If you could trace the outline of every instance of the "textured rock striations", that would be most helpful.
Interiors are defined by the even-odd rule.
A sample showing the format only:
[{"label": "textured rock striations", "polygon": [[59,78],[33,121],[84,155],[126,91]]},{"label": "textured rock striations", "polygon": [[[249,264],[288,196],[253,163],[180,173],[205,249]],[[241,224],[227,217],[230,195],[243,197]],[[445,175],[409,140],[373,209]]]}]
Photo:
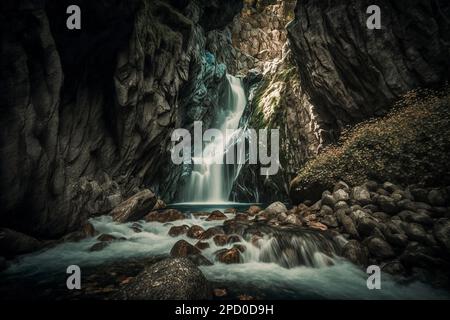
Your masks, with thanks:
[{"label": "textured rock striations", "polygon": [[385,0],[376,2],[381,9],[381,30],[369,30],[366,25],[367,17],[366,10],[373,2],[356,0],[320,1],[303,0],[298,2],[295,11],[295,19],[287,28],[292,50],[297,61],[303,89],[307,92],[321,119],[327,124],[330,140],[334,141],[345,126],[384,113],[392,101],[407,91],[422,86],[431,86],[447,81],[450,73],[450,61],[448,57],[450,46],[450,6],[448,1],[421,0],[404,2],[392,0]]},{"label": "textured rock striations", "polygon": [[[55,237],[76,229],[90,216],[107,212],[132,195],[146,187],[170,197],[180,172],[168,166],[171,130],[180,127],[189,127],[194,120],[205,120],[205,127],[218,104],[221,83],[225,81],[226,67],[218,63],[212,55],[205,52],[208,31],[226,26],[241,9],[242,1],[157,1],[143,0],[106,2],[49,0],[45,1],[4,1],[1,5],[1,45],[0,76],[2,80],[0,91],[1,120],[0,149],[1,166],[0,201],[2,225],[41,237]],[[71,4],[78,4],[82,9],[82,31],[69,31],[66,27],[66,7]]]}]

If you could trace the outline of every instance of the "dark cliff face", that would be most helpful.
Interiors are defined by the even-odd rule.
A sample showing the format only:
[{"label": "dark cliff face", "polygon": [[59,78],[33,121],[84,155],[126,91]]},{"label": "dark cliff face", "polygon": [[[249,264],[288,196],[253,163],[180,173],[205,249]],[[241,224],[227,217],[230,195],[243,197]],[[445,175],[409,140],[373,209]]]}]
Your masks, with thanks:
[{"label": "dark cliff face", "polygon": [[[195,119],[207,121],[217,104],[218,96],[217,89],[225,78],[225,70],[218,62],[205,59],[206,31],[226,26],[241,9],[242,1],[157,1],[143,0],[123,1],[50,1],[6,1],[1,4],[1,48],[0,75],[3,84],[0,89],[1,127],[0,153],[1,161],[0,204],[2,225],[42,237],[58,236],[78,227],[87,217],[107,212],[125,198],[143,187],[150,187],[162,194],[170,189],[167,180],[176,183],[177,172],[168,167],[171,130],[183,126],[188,128]],[[66,27],[66,7],[77,3],[82,9],[82,31],[69,31]]]},{"label": "dark cliff face", "polygon": [[321,120],[327,124],[330,142],[335,140],[343,127],[385,112],[385,108],[402,93],[414,88],[432,86],[447,80],[450,74],[449,52],[450,48],[450,5],[448,1],[440,0],[436,1],[426,0],[405,1],[385,0],[375,3],[381,7],[382,30],[369,30],[366,26],[366,21],[369,15],[365,13],[368,6],[374,4],[373,1],[316,1],[302,0],[297,3],[294,21],[288,27],[288,36],[298,64],[303,89],[307,92]]}]

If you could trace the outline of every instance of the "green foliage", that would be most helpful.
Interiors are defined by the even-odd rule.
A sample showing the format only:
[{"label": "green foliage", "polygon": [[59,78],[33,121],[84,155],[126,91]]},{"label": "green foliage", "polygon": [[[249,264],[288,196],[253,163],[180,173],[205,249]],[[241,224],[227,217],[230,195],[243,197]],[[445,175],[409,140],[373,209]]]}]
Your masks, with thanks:
[{"label": "green foliage", "polygon": [[339,142],[335,145],[329,147],[316,157],[308,162],[300,171],[296,181],[303,185],[318,184],[329,187],[339,180],[343,180],[353,185],[357,185],[369,179],[381,181],[390,181],[400,184],[419,184],[427,186],[448,185],[450,181],[450,87],[440,91],[424,90],[417,90],[409,92],[395,105],[390,113],[382,118],[375,119],[359,124],[352,129],[343,133]]}]

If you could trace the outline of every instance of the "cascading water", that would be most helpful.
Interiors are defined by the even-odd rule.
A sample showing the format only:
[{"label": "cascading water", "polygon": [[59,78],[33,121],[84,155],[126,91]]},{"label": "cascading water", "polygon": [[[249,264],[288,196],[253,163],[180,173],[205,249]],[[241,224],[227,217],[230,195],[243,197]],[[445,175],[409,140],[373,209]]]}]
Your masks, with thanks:
[{"label": "cascading water", "polygon": [[189,178],[182,193],[184,202],[211,202],[220,203],[228,201],[229,196],[234,182],[239,172],[240,166],[233,166],[230,171],[230,165],[217,163],[221,161],[225,163],[224,159],[226,151],[236,136],[226,135],[226,129],[237,130],[247,102],[245,91],[243,86],[242,79],[231,75],[227,75],[228,85],[228,91],[223,108],[216,117],[215,121],[218,125],[218,129],[222,132],[223,137],[212,141],[204,147],[201,164],[195,164],[200,159],[193,157],[194,164],[191,173]]}]

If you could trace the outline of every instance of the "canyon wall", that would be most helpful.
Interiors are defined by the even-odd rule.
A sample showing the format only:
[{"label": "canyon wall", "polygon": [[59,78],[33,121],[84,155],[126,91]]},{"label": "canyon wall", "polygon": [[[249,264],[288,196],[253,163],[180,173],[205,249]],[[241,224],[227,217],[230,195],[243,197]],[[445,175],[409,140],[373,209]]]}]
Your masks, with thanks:
[{"label": "canyon wall", "polygon": [[360,0],[317,1],[303,0],[298,2],[295,11],[295,19],[288,27],[288,35],[294,55],[296,59],[303,89],[307,92],[320,117],[326,124],[331,141],[335,140],[345,126],[385,113],[392,101],[407,91],[419,87],[427,87],[442,83],[449,78],[450,72],[449,52],[450,48],[450,6],[447,0],[422,0],[406,1],[382,0],[375,3],[381,8],[381,29],[368,30],[366,23],[369,16],[365,11],[374,1]]},{"label": "canyon wall", "polygon": [[[90,216],[106,213],[128,196],[145,187],[149,187],[159,194],[171,193],[180,173],[169,166],[171,130],[180,127],[189,128],[194,120],[205,120],[205,127],[218,105],[221,84],[225,81],[226,67],[216,61],[214,56],[206,51],[209,33],[227,26],[242,7],[242,2],[235,0],[226,2],[205,0],[179,1],[134,0],[130,1],[3,1],[1,5],[1,46],[0,77],[2,81],[0,92],[1,120],[0,149],[1,167],[0,193],[1,225],[40,237],[57,237],[77,228]],[[82,8],[82,29],[69,31],[66,27],[66,7],[75,3]]]}]

